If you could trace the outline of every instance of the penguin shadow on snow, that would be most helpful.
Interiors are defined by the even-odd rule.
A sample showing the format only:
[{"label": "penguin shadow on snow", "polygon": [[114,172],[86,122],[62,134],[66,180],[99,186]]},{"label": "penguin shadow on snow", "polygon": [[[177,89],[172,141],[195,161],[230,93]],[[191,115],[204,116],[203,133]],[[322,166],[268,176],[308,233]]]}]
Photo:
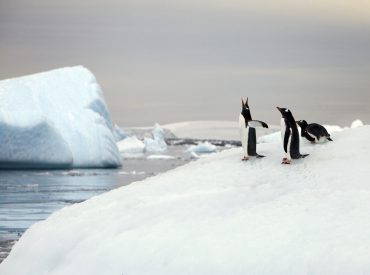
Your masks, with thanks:
[{"label": "penguin shadow on snow", "polygon": [[247,161],[251,155],[252,156],[258,158],[263,158],[264,156],[257,153],[256,149],[257,145],[256,132],[256,127],[268,128],[267,123],[257,120],[253,120],[251,114],[248,102],[248,97],[245,102],[241,98],[242,104],[242,108],[241,112],[239,116],[239,124],[241,140],[244,155],[241,161]]}]

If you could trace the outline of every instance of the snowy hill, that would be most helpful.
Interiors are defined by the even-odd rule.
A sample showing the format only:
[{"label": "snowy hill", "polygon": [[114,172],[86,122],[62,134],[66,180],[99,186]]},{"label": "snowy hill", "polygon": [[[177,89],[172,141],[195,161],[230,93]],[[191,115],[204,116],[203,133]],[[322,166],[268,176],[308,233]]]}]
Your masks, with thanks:
[{"label": "snowy hill", "polygon": [[121,158],[113,134],[113,128],[101,89],[92,73],[82,66],[64,68],[42,73],[0,81],[0,168],[35,168],[106,167],[116,167],[121,165]]},{"label": "snowy hill", "polygon": [[32,226],[14,247],[10,255],[0,266],[0,275],[24,274],[235,274],[370,274],[370,182],[370,125],[332,133],[333,142],[317,145],[304,142],[301,151],[311,155],[290,165],[280,165],[283,153],[279,134],[273,134],[258,146],[258,152],[268,157],[241,162],[242,152],[240,147],[209,156],[161,175],[118,189],[76,205],[62,209],[47,219]]}]

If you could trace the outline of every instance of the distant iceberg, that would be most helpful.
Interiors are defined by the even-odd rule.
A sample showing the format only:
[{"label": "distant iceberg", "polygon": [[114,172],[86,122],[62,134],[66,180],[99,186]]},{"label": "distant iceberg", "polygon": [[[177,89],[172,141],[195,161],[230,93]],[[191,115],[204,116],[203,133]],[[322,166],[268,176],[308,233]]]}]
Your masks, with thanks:
[{"label": "distant iceberg", "polygon": [[153,138],[146,138],[144,139],[145,147],[145,151],[148,152],[154,153],[163,152],[167,150],[167,145],[165,141],[165,135],[164,131],[157,122],[154,127],[152,131],[152,134]]},{"label": "distant iceberg", "polygon": [[125,155],[137,154],[141,154],[144,153],[145,145],[145,144],[134,135],[134,136],[127,137],[124,139],[118,142],[117,145],[119,149],[120,152]]},{"label": "distant iceberg", "polygon": [[121,167],[121,157],[115,142],[114,130],[101,89],[92,73],[82,66],[77,66],[11,79],[0,81],[0,168],[69,168],[74,167],[87,168]]}]

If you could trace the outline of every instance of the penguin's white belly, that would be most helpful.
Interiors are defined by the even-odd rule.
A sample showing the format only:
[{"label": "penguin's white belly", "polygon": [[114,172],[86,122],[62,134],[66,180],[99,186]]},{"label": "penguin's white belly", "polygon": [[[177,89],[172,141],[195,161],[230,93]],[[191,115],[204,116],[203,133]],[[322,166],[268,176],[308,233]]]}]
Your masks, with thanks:
[{"label": "penguin's white belly", "polygon": [[287,156],[288,160],[291,160],[291,153],[290,155],[291,148],[291,144],[292,134],[290,134],[288,139],[287,150]]},{"label": "penguin's white belly", "polygon": [[245,157],[248,157],[248,151],[249,133],[249,127],[246,127],[245,121],[244,117],[240,114],[239,119],[239,123],[241,140],[243,151]]},{"label": "penguin's white belly", "polygon": [[281,124],[281,131],[282,143],[284,147],[284,139],[286,128],[285,120],[282,118],[281,121],[280,126]]},{"label": "penguin's white belly", "polygon": [[327,141],[327,139],[328,138],[324,137],[321,136],[317,142],[319,143],[323,143]]},{"label": "penguin's white belly", "polygon": [[307,131],[306,131],[309,136],[315,140],[315,142],[318,142],[317,137],[314,135]]}]

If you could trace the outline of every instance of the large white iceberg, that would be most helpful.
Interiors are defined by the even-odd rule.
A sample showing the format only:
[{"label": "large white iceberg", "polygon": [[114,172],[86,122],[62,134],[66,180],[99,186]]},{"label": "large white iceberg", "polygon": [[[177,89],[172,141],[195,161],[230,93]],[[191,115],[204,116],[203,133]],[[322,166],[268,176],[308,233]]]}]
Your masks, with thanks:
[{"label": "large white iceberg", "polygon": [[82,168],[97,167],[117,167],[121,165],[121,159],[113,133],[113,127],[101,89],[92,73],[84,67],[78,66],[76,67],[64,68],[42,73],[0,81],[0,168],[63,168],[78,167]]},{"label": "large white iceberg", "polygon": [[213,274],[370,274],[370,183],[370,158],[370,126],[364,126],[332,133],[334,141],[316,146],[302,144],[301,152],[311,154],[304,159],[296,160],[290,165],[280,165],[281,159],[285,154],[281,142],[267,142],[259,145],[259,152],[267,157],[241,162],[242,150],[237,148],[212,155],[163,174],[112,191],[58,211],[45,220],[30,227],[16,244],[8,257],[0,266],[0,274],[8,275],[59,274]]}]

